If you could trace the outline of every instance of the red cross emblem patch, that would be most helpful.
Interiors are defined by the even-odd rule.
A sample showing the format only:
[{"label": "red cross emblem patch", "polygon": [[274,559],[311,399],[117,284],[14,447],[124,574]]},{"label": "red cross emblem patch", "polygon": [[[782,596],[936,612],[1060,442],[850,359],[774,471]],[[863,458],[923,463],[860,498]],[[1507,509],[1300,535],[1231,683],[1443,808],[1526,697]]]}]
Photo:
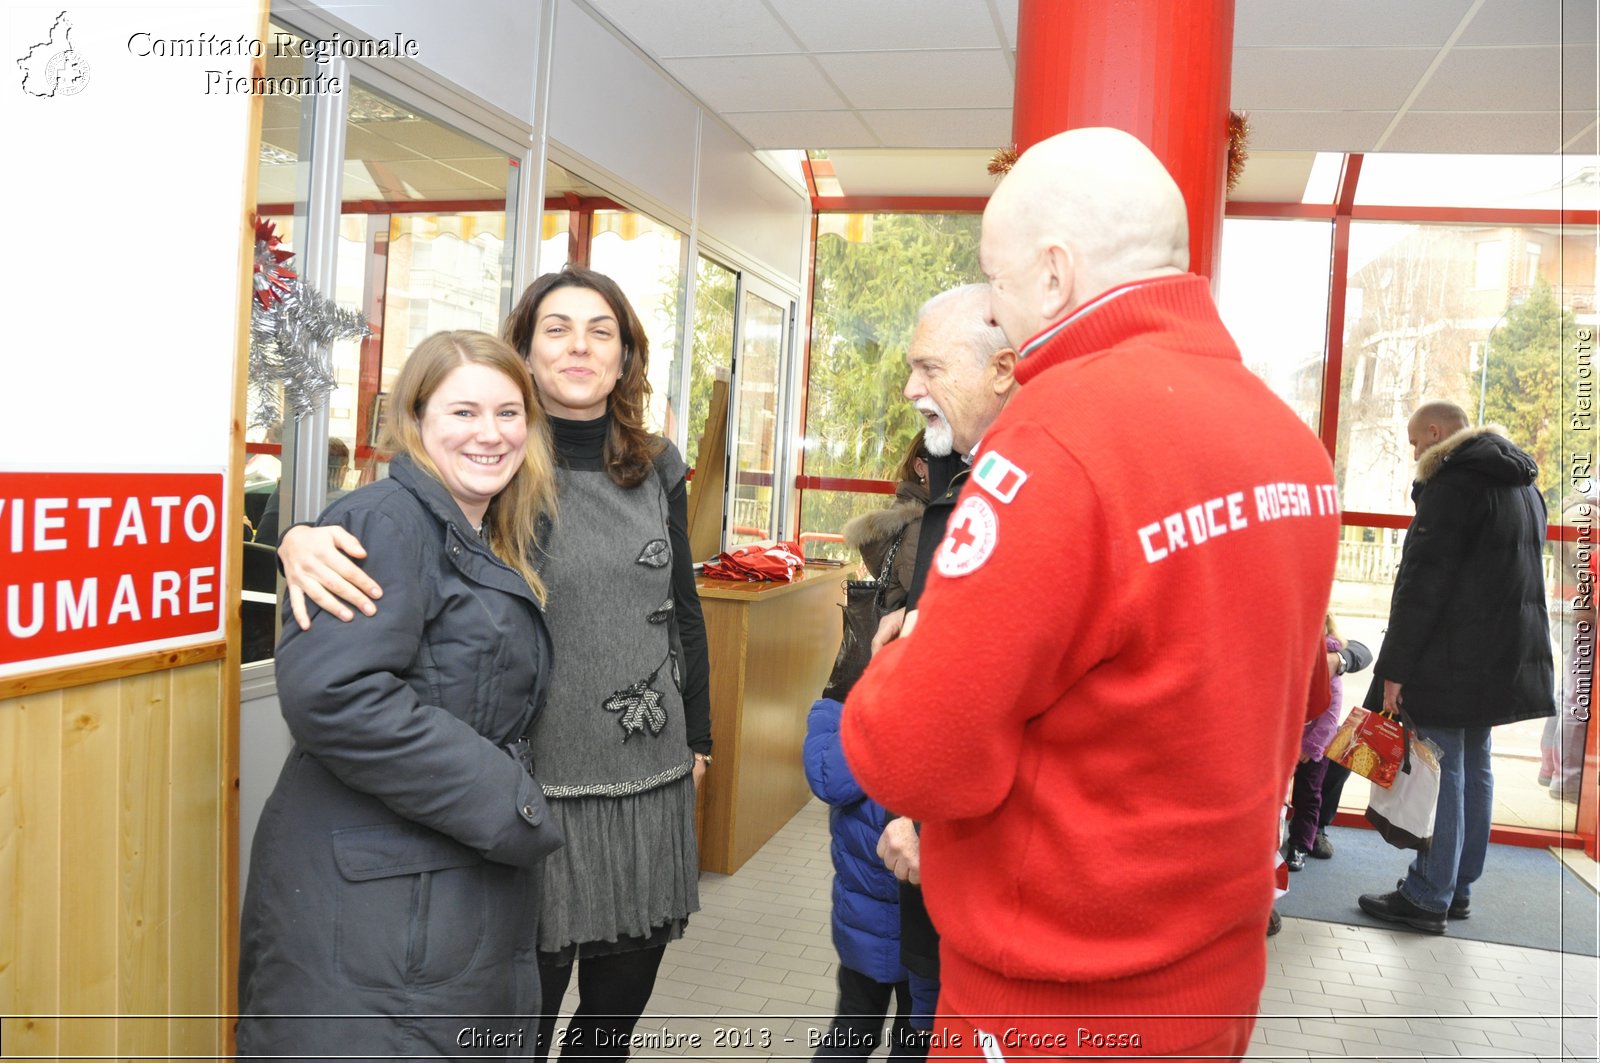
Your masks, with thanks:
[{"label": "red cross emblem patch", "polygon": [[939,572],[947,577],[957,577],[969,574],[983,565],[991,555],[997,542],[998,521],[996,511],[986,498],[980,495],[971,495],[962,501],[950,518],[945,537],[937,553],[935,563]]}]

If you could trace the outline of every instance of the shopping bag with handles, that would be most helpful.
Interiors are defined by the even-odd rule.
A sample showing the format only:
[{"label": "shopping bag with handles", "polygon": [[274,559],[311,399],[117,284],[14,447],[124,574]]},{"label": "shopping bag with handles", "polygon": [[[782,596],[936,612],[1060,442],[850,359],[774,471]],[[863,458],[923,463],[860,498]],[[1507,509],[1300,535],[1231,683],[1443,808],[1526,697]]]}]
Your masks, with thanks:
[{"label": "shopping bag with handles", "polygon": [[1373,787],[1365,815],[1387,843],[1395,847],[1426,852],[1431,842],[1440,785],[1439,748],[1432,743],[1413,734],[1409,735],[1407,755],[1390,788]]}]

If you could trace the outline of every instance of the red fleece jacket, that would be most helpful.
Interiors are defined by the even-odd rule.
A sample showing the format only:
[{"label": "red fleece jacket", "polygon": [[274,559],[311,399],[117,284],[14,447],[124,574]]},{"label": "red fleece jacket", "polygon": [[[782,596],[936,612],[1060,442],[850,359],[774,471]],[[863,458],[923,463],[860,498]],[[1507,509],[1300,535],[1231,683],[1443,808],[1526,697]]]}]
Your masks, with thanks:
[{"label": "red fleece jacket", "polygon": [[[941,1010],[966,1016],[1180,1015],[1167,1021],[1119,1020],[1121,1030],[1142,1032],[1140,1051],[1186,1048],[1217,1032],[1225,1015],[1254,1013],[1263,982],[1272,864],[1284,785],[1295,763],[1313,661],[1330,595],[1339,523],[1329,456],[1309,429],[1243,365],[1201,278],[1185,275],[1116,288],[1024,346],[1020,390],[985,438],[924,590],[915,633],[880,652],[849,697],[841,727],[848,761],[866,791],[886,806],[922,821],[922,877],[928,908],[943,937]],[[1071,1019],[1022,1019],[1043,1032],[1077,1029]]]}]

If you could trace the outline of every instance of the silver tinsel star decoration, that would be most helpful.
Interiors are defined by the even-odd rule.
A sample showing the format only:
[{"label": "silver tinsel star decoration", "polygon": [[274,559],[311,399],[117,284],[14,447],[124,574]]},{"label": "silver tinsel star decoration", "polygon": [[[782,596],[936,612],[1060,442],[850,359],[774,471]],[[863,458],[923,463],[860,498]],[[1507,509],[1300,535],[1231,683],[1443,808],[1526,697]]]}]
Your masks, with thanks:
[{"label": "silver tinsel star decoration", "polygon": [[[273,297],[252,299],[251,340],[248,378],[252,394],[251,424],[270,427],[283,419],[276,386],[282,384],[284,401],[297,421],[318,408],[335,385],[330,359],[330,346],[335,340],[370,336],[371,328],[359,312],[343,309],[285,269],[273,279]],[[263,239],[258,228],[257,251],[262,251]]]}]

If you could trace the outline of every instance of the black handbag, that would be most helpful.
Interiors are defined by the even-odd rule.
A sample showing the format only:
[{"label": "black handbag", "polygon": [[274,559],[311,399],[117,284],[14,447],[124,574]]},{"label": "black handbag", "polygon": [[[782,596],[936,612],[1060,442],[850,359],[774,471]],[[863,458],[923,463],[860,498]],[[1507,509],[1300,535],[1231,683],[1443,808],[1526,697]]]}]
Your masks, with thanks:
[{"label": "black handbag", "polygon": [[843,637],[833,668],[821,697],[843,702],[851,688],[863,673],[871,658],[871,644],[881,618],[886,612],[883,599],[889,584],[895,558],[905,533],[903,528],[891,544],[876,578],[869,580],[850,580],[845,583],[846,601],[841,607],[843,611]]}]

